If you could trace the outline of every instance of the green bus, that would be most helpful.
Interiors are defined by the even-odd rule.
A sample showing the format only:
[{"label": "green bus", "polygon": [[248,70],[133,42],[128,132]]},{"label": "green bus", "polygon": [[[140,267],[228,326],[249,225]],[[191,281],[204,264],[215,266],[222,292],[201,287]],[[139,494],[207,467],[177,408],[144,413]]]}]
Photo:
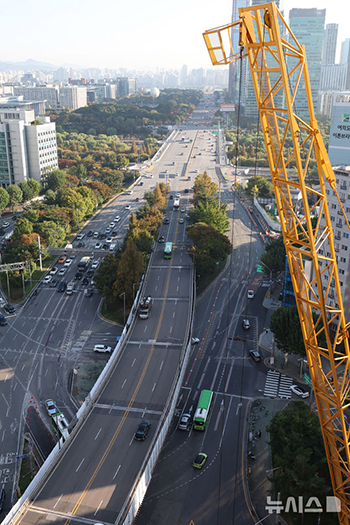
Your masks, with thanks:
[{"label": "green bus", "polygon": [[173,245],[171,242],[167,242],[165,243],[164,252],[164,258],[167,259],[171,259],[172,255]]},{"label": "green bus", "polygon": [[194,415],[193,424],[193,429],[198,430],[204,431],[206,427],[208,421],[210,409],[213,398],[213,392],[209,390],[203,390],[200,397],[196,411]]}]

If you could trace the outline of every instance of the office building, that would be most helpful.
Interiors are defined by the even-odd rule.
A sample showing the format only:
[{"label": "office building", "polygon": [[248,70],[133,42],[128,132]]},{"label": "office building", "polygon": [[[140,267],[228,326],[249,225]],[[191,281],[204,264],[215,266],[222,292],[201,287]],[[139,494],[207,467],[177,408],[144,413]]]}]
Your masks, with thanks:
[{"label": "office building", "polygon": [[329,90],[342,91],[346,89],[347,69],[347,64],[321,64],[321,71],[319,88],[320,92]]},{"label": "office building", "polygon": [[341,45],[340,62],[342,64],[346,64],[348,63],[349,51],[350,42],[350,38],[348,38],[344,40]]},{"label": "office building", "polygon": [[[297,41],[305,46],[312,98],[315,113],[317,109],[317,101],[320,81],[322,52],[324,35],[324,30],[326,10],[314,8],[308,9],[301,9],[295,8],[290,10],[289,15],[289,26]],[[309,118],[309,113],[304,82],[302,78],[298,89],[294,104],[295,112],[300,116],[304,118]],[[297,80],[296,72],[291,78],[291,87],[293,89]],[[290,71],[295,65],[292,58],[286,63]]]},{"label": "office building", "polygon": [[333,23],[331,24],[327,24],[325,29],[323,45],[322,56],[322,64],[331,65],[335,64],[336,50],[337,44],[338,28],[338,24]]},{"label": "office building", "polygon": [[342,92],[335,92],[333,98],[330,134],[329,139],[328,154],[332,166],[346,165],[350,166],[350,91],[346,91]]},{"label": "office building", "polygon": [[[241,105],[245,106],[245,102],[246,94],[245,94],[247,83],[247,58],[243,59],[242,68],[240,65],[240,60],[238,60],[229,64],[229,82],[228,89],[229,97],[231,102],[237,104],[239,103],[239,91],[241,85],[241,93],[240,97]],[[250,3],[249,0],[233,0],[232,15],[232,23],[239,20],[239,8],[248,7]],[[240,51],[238,43],[239,35],[239,27],[237,25],[231,29],[231,41],[233,52],[238,55]],[[240,80],[240,73],[242,69],[242,82]]]},{"label": "office building", "polygon": [[40,181],[44,174],[58,168],[56,133],[55,123],[50,121],[49,117],[35,117],[34,109],[18,108],[8,108],[0,107],[0,185],[5,188],[9,185],[21,182],[25,182],[30,178]]},{"label": "office building", "polygon": [[[335,192],[328,186],[326,190],[330,218],[333,225],[334,239],[334,246],[336,254],[336,259],[339,275],[340,285],[344,309],[348,313],[350,306],[350,251],[349,232],[340,208]],[[334,167],[334,171],[337,181],[337,188],[341,203],[347,216],[350,214],[350,166],[342,166]],[[338,307],[333,280],[331,280],[329,292],[329,306]],[[325,272],[323,276],[323,288],[325,291],[329,284],[328,280],[332,277]],[[320,255],[331,256],[325,243],[320,251]],[[328,261],[320,262],[320,269],[324,268]],[[322,214],[321,221],[324,221],[324,214]]]},{"label": "office building", "polygon": [[14,87],[14,94],[22,96],[28,100],[45,100],[46,108],[59,109],[67,108],[65,109],[75,110],[86,105],[87,101],[86,87],[82,86],[66,86],[64,87],[56,85],[51,86],[23,87]]}]

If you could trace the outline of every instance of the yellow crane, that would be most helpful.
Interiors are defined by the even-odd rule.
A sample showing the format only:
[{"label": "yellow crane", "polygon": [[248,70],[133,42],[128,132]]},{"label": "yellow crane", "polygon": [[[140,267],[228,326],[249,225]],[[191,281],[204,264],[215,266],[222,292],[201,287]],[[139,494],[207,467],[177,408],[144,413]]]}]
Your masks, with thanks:
[{"label": "yellow crane", "polygon": [[[239,9],[239,21],[207,31],[203,35],[213,65],[224,65],[246,57],[252,78],[282,230],[310,371],[330,472],[334,494],[340,500],[341,509],[338,513],[340,524],[350,524],[350,473],[349,426],[345,412],[350,405],[349,356],[348,326],[345,319],[333,237],[333,229],[327,199],[327,191],[334,191],[338,197],[336,180],[315,118],[304,46],[300,45],[273,2]],[[320,188],[314,189],[307,182],[310,165],[316,161]],[[302,218],[294,211],[292,195],[296,188],[301,194],[304,213]],[[305,99],[303,118],[297,114],[296,95],[301,89]],[[239,35],[240,52],[235,54],[231,37],[232,30]],[[292,163],[296,166],[298,178],[290,177],[288,170]],[[323,333],[326,343],[323,347],[319,345],[319,336]],[[339,205],[350,230],[341,201],[338,196]],[[311,218],[319,209],[316,224]],[[335,327],[332,335],[331,326]]]}]

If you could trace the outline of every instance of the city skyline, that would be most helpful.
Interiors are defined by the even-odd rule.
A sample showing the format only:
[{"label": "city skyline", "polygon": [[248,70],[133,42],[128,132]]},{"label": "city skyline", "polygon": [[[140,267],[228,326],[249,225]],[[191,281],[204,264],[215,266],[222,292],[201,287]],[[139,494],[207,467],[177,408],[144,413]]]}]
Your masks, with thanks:
[{"label": "city skyline", "polygon": [[[3,52],[1,57],[2,61],[21,62],[31,59],[38,61],[51,63],[57,67],[125,69],[133,70],[180,69],[185,63],[190,68],[210,68],[211,64],[202,37],[204,31],[230,22],[232,14],[232,0],[227,0],[214,8],[211,0],[179,0],[176,5],[153,0],[147,4],[138,0],[133,1],[133,10],[107,2],[100,11],[96,10],[96,4],[88,0],[83,3],[64,0],[58,6],[39,0],[34,0],[30,4],[23,2],[6,4],[3,9],[6,20],[16,20],[16,31],[14,39],[13,24],[6,24],[2,30]],[[326,0],[311,0],[283,0],[280,5],[288,24],[289,20],[288,12],[292,8],[311,8],[326,9],[326,23],[339,23],[337,61],[341,42],[350,35],[345,22],[350,14],[350,6],[346,6],[337,11],[337,1],[329,7]]]}]

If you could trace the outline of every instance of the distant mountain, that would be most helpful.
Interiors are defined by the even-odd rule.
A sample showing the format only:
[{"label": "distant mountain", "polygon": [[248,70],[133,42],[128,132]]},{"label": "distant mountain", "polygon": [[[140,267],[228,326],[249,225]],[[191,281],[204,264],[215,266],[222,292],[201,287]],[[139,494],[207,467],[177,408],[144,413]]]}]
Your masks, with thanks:
[{"label": "distant mountain", "polygon": [[55,65],[44,62],[37,61],[32,59],[27,59],[29,60],[19,62],[3,61],[0,60],[0,70],[6,71],[7,70],[22,70],[26,71],[31,70],[46,70],[59,69]]}]

